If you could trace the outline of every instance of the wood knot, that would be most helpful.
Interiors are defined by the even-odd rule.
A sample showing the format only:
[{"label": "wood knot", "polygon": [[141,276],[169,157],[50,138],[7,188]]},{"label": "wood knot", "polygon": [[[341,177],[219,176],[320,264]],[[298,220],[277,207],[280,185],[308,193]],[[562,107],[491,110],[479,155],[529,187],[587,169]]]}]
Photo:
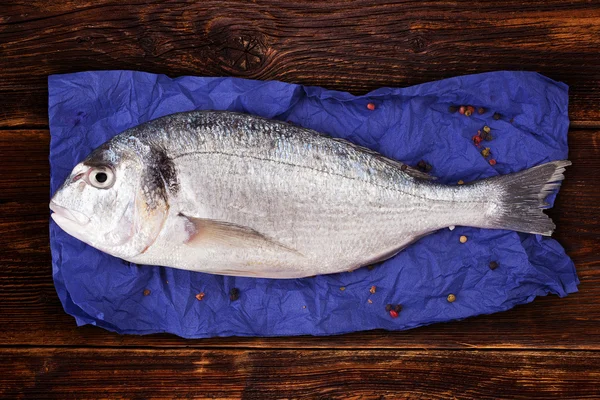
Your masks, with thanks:
[{"label": "wood knot", "polygon": [[90,36],[81,36],[76,38],[76,42],[79,44],[85,43],[92,42],[92,40]]},{"label": "wood knot", "polygon": [[155,56],[157,53],[157,45],[155,41],[151,37],[145,36],[139,40],[139,44],[143,52],[145,57],[148,56]]},{"label": "wood knot", "polygon": [[421,53],[425,51],[427,47],[427,41],[422,35],[418,34],[409,40],[409,41],[412,52],[417,53]]},{"label": "wood knot", "polygon": [[209,39],[207,55],[223,69],[230,73],[245,75],[253,74],[261,70],[266,63],[267,55],[269,50],[265,38],[263,34],[249,27],[247,29],[239,28],[240,22],[222,18],[213,21],[209,24],[207,35]]}]

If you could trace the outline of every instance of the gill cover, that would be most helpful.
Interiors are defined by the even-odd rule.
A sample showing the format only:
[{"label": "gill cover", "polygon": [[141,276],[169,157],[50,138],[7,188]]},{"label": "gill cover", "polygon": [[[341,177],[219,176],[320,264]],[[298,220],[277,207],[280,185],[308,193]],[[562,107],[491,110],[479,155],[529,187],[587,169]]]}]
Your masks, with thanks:
[{"label": "gill cover", "polygon": [[176,170],[173,162],[162,148],[149,145],[149,149],[145,154],[141,177],[134,201],[135,215],[133,227],[137,245],[138,254],[145,253],[158,237],[166,221],[169,210],[169,196],[175,195],[179,189]]}]

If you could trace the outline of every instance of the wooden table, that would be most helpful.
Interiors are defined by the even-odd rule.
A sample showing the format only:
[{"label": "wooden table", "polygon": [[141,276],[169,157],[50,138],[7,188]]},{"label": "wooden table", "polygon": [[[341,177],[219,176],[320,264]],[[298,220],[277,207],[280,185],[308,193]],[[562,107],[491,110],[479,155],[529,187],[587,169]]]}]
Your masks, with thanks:
[{"label": "wooden table", "polygon": [[[318,2],[234,1],[28,1],[8,0],[0,6],[0,398],[145,398],[238,397],[262,399],[270,397],[343,398],[600,398],[600,188],[600,4],[579,0],[477,2],[336,0]],[[170,335],[120,336],[91,326],[76,328],[74,320],[63,311],[52,283],[48,230],[49,169],[48,164],[47,75],[97,69],[134,69],[172,75],[236,76],[317,85],[358,94],[383,86],[405,86],[463,74],[497,70],[534,70],[570,85],[570,167],[555,208],[549,212],[558,226],[555,236],[575,262],[581,281],[580,292],[566,298],[546,297],[504,313],[401,332],[374,331],[333,337],[247,338],[184,340]]]}]

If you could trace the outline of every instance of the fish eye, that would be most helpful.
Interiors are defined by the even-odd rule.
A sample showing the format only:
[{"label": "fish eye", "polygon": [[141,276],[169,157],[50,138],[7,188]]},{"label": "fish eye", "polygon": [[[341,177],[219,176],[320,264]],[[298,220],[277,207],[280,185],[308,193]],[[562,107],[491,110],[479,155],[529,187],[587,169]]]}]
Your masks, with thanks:
[{"label": "fish eye", "polygon": [[88,176],[88,180],[91,185],[97,188],[102,189],[106,189],[110,188],[114,184],[115,178],[114,173],[111,168],[107,167],[94,167],[89,170]]}]

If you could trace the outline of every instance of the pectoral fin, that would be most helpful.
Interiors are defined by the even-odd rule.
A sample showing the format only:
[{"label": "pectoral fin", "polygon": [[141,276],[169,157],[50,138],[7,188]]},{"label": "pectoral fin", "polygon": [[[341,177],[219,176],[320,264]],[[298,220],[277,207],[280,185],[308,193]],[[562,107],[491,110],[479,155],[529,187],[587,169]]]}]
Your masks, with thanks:
[{"label": "pectoral fin", "polygon": [[185,227],[188,237],[185,242],[187,246],[196,247],[214,246],[216,245],[225,247],[238,248],[242,247],[247,248],[271,248],[275,250],[298,253],[296,251],[274,240],[251,228],[234,224],[228,222],[208,219],[189,217],[179,213],[180,218],[186,218]]}]

